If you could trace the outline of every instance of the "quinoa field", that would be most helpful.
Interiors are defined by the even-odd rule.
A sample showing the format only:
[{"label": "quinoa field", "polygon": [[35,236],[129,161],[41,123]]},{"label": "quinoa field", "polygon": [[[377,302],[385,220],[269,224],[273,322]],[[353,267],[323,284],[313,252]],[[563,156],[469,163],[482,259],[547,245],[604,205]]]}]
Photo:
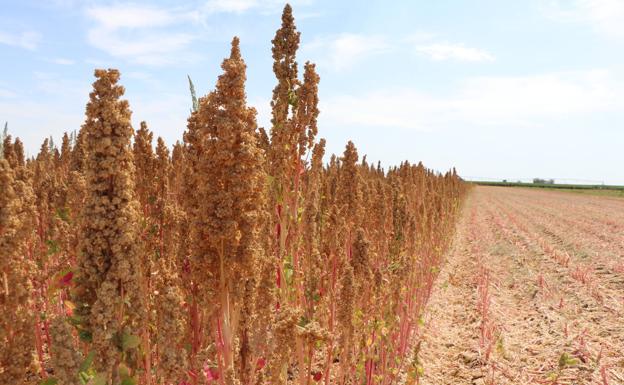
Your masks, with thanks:
[{"label": "quinoa field", "polygon": [[463,180],[454,168],[442,172],[405,161],[392,166],[369,162],[351,140],[335,155],[325,154],[327,142],[318,131],[320,77],[315,64],[296,62],[301,40],[290,5],[285,6],[271,45],[274,88],[270,98],[271,125],[259,127],[256,110],[247,101],[247,65],[239,37],[233,37],[211,92],[198,96],[189,77],[191,107],[186,124],[173,146],[153,134],[148,121],[132,127],[132,100],[127,99],[123,75],[118,69],[96,69],[81,128],[65,133],[59,146],[44,138],[37,154],[29,155],[18,133],[5,134],[0,150],[0,385],[369,385],[624,384],[624,198],[512,187],[476,186]]},{"label": "quinoa field", "polygon": [[154,137],[144,121],[135,132],[130,122],[130,108],[117,70],[96,70],[83,125],[76,136],[65,135],[59,150],[46,139],[36,157],[26,159],[22,142],[9,136],[4,140],[0,171],[0,267],[2,282],[0,300],[0,384],[179,385],[215,384],[414,383],[422,370],[414,351],[422,325],[421,316],[443,256],[449,245],[467,186],[453,170],[442,174],[406,162],[388,169],[367,162],[350,141],[342,154],[323,162],[325,140],[317,138],[318,77],[313,63],[304,64],[301,77],[295,57],[299,41],[290,6],[286,6],[273,42],[274,70],[277,82],[272,97],[272,128],[257,128],[255,110],[246,105],[246,66],[240,51],[238,38],[234,38],[213,92],[195,100],[183,138],[170,149]]}]

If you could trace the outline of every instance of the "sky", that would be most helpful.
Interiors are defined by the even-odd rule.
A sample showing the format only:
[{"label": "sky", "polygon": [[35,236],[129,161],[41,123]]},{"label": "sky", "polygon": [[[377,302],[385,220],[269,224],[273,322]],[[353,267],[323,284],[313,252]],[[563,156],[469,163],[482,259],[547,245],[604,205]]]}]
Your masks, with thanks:
[{"label": "sky", "polygon": [[[464,178],[510,179],[553,178],[562,181],[624,184],[624,0],[402,0],[291,0],[297,26],[302,35],[298,62],[314,61],[320,76],[319,135],[327,139],[329,153],[342,153],[347,140],[353,140],[361,154],[388,167],[405,160],[442,171],[455,167]],[[133,125],[145,120],[151,130],[171,145],[182,137],[191,104],[187,76],[191,77],[200,96],[212,90],[233,36],[240,36],[242,53],[248,67],[247,91],[249,104],[257,108],[259,125],[269,127],[271,94],[276,81],[272,72],[271,41],[281,22],[282,0],[107,1],[101,0],[0,0],[0,123],[7,121],[10,133],[23,139],[30,155],[36,154],[43,138],[51,135],[58,141],[64,132],[77,130],[82,123],[95,68],[119,68],[133,114]]]}]

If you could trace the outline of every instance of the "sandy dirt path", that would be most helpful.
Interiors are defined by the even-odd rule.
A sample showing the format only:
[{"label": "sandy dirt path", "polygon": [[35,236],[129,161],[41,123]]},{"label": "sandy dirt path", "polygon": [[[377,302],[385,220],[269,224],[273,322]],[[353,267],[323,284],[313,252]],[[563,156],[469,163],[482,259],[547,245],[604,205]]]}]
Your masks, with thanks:
[{"label": "sandy dirt path", "polygon": [[421,385],[464,384],[575,384],[624,385],[624,232],[618,230],[624,226],[624,200],[538,190],[491,187],[477,187],[471,193],[464,208],[453,245],[441,270],[425,313],[425,329],[419,353],[419,362],[422,367]]}]

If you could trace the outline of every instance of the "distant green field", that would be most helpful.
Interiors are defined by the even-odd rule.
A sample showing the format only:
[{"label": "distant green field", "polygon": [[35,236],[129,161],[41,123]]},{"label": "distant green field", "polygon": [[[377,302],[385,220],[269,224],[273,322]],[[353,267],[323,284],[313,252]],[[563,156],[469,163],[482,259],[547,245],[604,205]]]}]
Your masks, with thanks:
[{"label": "distant green field", "polygon": [[485,182],[477,181],[475,182],[469,182],[478,185],[489,186],[512,187],[534,188],[549,189],[554,189],[560,191],[585,194],[603,196],[607,196],[624,197],[624,186],[610,185],[592,185],[570,184],[544,184],[528,183],[506,182]]},{"label": "distant green field", "polygon": [[606,196],[617,197],[624,198],[624,190],[618,189],[615,190],[611,189],[562,189],[556,191],[561,191],[574,193],[587,195]]}]

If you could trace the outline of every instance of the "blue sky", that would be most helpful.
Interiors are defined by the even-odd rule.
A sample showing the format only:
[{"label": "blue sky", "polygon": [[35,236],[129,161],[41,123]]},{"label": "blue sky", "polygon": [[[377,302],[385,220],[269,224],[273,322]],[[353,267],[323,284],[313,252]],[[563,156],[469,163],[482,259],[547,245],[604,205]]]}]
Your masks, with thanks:
[{"label": "blue sky", "polygon": [[[624,0],[455,0],[369,1],[293,0],[294,16],[303,37],[298,62],[314,61],[321,76],[319,131],[328,141],[329,152],[342,152],[346,141],[352,138],[361,153],[388,166],[408,159],[441,171],[455,166],[464,177],[519,178],[548,177],[624,184]],[[170,144],[181,138],[191,104],[185,75],[191,75],[200,95],[212,89],[233,35],[240,35],[242,52],[248,66],[248,100],[259,111],[258,123],[268,127],[270,94],[275,83],[269,44],[279,24],[283,2],[271,0],[118,1],[37,0],[0,1],[0,122],[8,121],[11,134],[22,137],[30,154],[35,153],[44,137],[80,128],[95,68],[120,68],[135,125],[145,119],[152,130]]]}]

